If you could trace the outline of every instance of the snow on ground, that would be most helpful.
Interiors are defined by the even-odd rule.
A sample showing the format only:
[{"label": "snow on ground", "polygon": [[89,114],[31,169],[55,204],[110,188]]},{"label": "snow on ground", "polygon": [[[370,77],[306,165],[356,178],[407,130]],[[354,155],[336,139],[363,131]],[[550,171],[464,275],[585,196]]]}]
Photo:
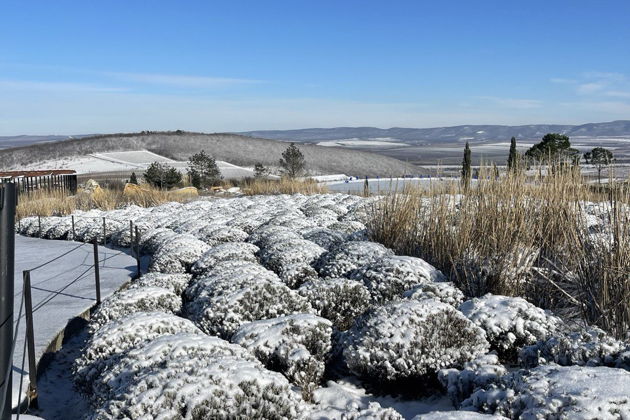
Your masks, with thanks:
[{"label": "snow on ground", "polygon": [[[75,156],[52,160],[48,160],[31,164],[15,169],[26,170],[65,169],[75,170],[79,174],[138,171],[139,172],[146,170],[151,163],[156,162],[164,163],[174,167],[181,171],[186,171],[188,162],[176,161],[146,150],[140,150],[138,151],[129,151],[102,153],[97,153],[80,156]],[[216,161],[223,177],[229,179],[248,177],[252,177],[254,173],[253,169],[238,166],[222,161]]]},{"label": "snow on ground", "polygon": [[[69,320],[90,308],[95,302],[95,282],[92,268],[93,262],[93,249],[91,244],[87,244],[68,255],[46,266],[31,272],[32,298],[34,310],[34,330],[36,359],[40,358],[55,335],[65,328]],[[22,296],[22,272],[37,266],[77,247],[81,243],[66,241],[53,241],[16,235],[15,267],[15,289],[14,306],[16,323]],[[124,250],[99,247],[101,292],[102,298],[107,297],[136,274],[136,261]],[[19,387],[19,376],[22,371],[25,377],[22,388],[22,398],[24,398],[28,383],[28,362],[21,370],[26,324],[24,312],[20,322],[13,360],[13,405],[17,406]],[[61,289],[84,272],[87,272],[78,281],[53,298],[44,306],[37,310],[39,304],[51,298],[57,290]]]},{"label": "snow on ground", "polygon": [[[451,419],[518,418],[522,413],[536,419],[574,418],[597,411],[602,419],[618,419],[629,410],[630,345],[604,335],[591,339],[584,332],[575,347],[565,343],[574,337],[564,322],[520,299],[489,295],[468,301],[439,272],[422,260],[395,257],[391,249],[367,240],[365,224],[370,204],[379,199],[337,194],[306,196],[300,194],[200,200],[184,204],[172,203],[146,209],[135,207],[87,214],[100,224],[100,216],[108,219],[108,241],[123,245],[130,220],[140,227],[143,250],[155,258],[151,274],[114,293],[102,305],[86,332],[94,335],[71,341],[53,362],[42,383],[54,402],[37,412],[45,418],[57,418],[62,403],[74,405],[95,418],[205,418],[240,414],[248,418],[377,419]],[[68,237],[68,217],[42,218],[49,238]],[[87,403],[70,390],[69,379],[80,385],[93,384]],[[36,235],[36,218],[26,218],[19,227],[24,234]],[[86,221],[80,234],[89,238],[99,232]],[[586,205],[594,226],[605,223],[595,210]],[[55,375],[59,376],[59,391],[54,389]],[[78,361],[68,374],[70,360]]]},{"label": "snow on ground", "polygon": [[356,138],[333,140],[323,141],[316,144],[320,146],[335,147],[381,147],[385,146],[394,147],[406,147],[410,145],[402,142],[396,141],[396,139],[390,138],[384,137],[386,138],[376,138],[362,139]]}]

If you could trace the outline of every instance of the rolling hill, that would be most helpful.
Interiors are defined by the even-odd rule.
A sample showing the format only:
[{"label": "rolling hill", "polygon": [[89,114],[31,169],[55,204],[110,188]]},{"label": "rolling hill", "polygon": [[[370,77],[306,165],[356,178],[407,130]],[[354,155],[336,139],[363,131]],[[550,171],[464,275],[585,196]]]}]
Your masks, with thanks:
[{"label": "rolling hill", "polygon": [[[178,132],[157,132],[101,135],[55,142],[39,143],[21,147],[0,150],[0,169],[11,170],[27,166],[34,167],[39,162],[65,159],[99,153],[122,151],[147,150],[177,160],[187,160],[190,155],[203,149],[212,155],[217,159],[241,166],[253,166],[257,161],[267,166],[276,166],[287,144],[279,141],[255,138],[234,134],[207,134],[176,131]],[[320,174],[341,173],[359,176],[399,176],[405,174],[418,174],[420,170],[415,166],[396,159],[376,154],[355,150],[304,144],[299,146],[305,156],[307,170],[314,175]]]}]

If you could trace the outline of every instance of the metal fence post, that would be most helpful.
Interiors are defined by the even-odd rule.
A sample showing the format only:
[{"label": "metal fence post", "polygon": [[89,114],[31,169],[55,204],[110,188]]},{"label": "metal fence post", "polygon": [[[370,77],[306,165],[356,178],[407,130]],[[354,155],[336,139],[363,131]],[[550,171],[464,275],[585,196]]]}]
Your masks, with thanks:
[{"label": "metal fence post", "polygon": [[134,221],[130,220],[130,247],[132,258],[134,254],[134,229],[133,222]]},{"label": "metal fence post", "polygon": [[103,228],[103,244],[105,247],[107,238],[106,223],[106,218],[104,217],[102,218]]},{"label": "metal fence post", "polygon": [[12,361],[13,325],[14,321],[13,317],[14,291],[15,219],[16,196],[15,185],[7,182],[0,187],[0,323],[0,389],[7,391],[1,396],[3,409],[0,413],[0,420],[11,420],[12,402],[12,377],[11,373]]},{"label": "metal fence post", "polygon": [[33,315],[31,289],[30,271],[27,270],[23,271],[24,291],[24,300],[26,320],[26,336],[28,356],[29,376],[29,385],[27,395],[29,406],[37,407],[37,367],[35,357],[34,329],[33,322]]},{"label": "metal fence post", "polygon": [[140,235],[139,231],[138,226],[135,226],[135,235],[134,239],[135,243],[136,251],[137,273],[137,276],[140,277],[141,273],[141,266],[140,245],[139,243],[140,239]]},{"label": "metal fence post", "polygon": [[75,223],[75,216],[73,215],[71,216],[72,226],[72,240],[74,241],[76,240]]},{"label": "metal fence post", "polygon": [[100,277],[99,267],[98,244],[98,240],[96,236],[93,241],[94,265],[95,280],[96,292],[96,301],[97,305],[101,303]]},{"label": "metal fence post", "polygon": [[41,220],[41,216],[38,215],[38,237],[41,238],[42,236]]}]

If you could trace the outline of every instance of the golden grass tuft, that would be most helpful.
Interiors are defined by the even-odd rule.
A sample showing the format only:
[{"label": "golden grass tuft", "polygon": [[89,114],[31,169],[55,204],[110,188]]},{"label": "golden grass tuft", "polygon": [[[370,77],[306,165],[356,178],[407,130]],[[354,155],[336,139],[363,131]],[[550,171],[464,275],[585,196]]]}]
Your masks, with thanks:
[{"label": "golden grass tuft", "polygon": [[[479,181],[466,191],[457,183],[435,183],[426,188],[407,188],[389,194],[374,204],[368,226],[371,238],[403,254],[421,257],[440,269],[470,297],[491,293],[525,297],[537,305],[567,314],[580,314],[587,321],[603,328],[620,337],[630,331],[630,211],[626,205],[630,200],[628,188],[612,185],[604,194],[585,184],[580,177],[569,171],[545,177],[527,178],[521,175],[508,176],[496,179],[483,170]],[[610,224],[610,231],[595,236],[588,228],[584,215],[585,202],[596,202],[596,209]]]},{"label": "golden grass tuft", "polygon": [[284,177],[278,180],[260,179],[249,180],[241,188],[246,195],[290,194],[304,194],[308,195],[328,193],[328,188],[324,185],[319,184],[315,181],[309,179],[301,180]]}]

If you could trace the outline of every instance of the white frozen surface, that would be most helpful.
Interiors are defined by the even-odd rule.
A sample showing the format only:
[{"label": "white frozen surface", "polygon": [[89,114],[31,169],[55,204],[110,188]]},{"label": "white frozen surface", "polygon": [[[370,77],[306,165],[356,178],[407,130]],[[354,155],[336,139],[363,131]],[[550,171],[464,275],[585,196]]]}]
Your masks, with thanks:
[{"label": "white frozen surface", "polygon": [[[69,320],[85,311],[95,304],[95,281],[91,268],[82,278],[55,297],[46,305],[34,312],[34,329],[36,361],[40,358],[56,334],[65,328]],[[34,308],[77,277],[93,265],[92,244],[87,244],[65,257],[31,273],[32,299]],[[14,308],[16,322],[22,295],[22,271],[32,268],[78,246],[78,242],[47,240],[16,235],[15,270],[15,289]],[[130,280],[136,274],[136,260],[129,255],[119,250],[99,247],[100,274],[102,299],[110,295],[124,283]],[[28,362],[21,371],[26,325],[24,312],[20,321],[18,336],[13,357],[13,406],[18,403],[19,380],[20,372],[24,373],[25,378],[22,388],[22,399],[28,386]]]}]

